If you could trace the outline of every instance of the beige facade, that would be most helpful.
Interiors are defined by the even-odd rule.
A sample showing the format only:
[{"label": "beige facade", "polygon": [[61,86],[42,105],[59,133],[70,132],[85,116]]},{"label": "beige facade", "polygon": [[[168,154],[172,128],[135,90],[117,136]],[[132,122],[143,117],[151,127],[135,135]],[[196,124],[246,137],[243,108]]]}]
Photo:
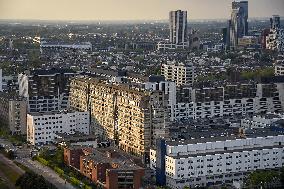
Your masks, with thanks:
[{"label": "beige facade", "polygon": [[92,132],[95,134],[102,134],[106,137],[116,142],[119,147],[125,151],[136,155],[141,156],[149,152],[150,146],[155,143],[155,139],[167,136],[167,128],[169,121],[169,113],[167,108],[168,98],[169,96],[160,91],[151,92],[140,89],[133,89],[131,86],[123,84],[117,85],[106,83],[102,80],[85,78],[78,78],[71,81],[70,106],[75,109],[83,111],[90,110],[92,119]]},{"label": "beige facade", "polygon": [[21,98],[15,97],[17,98],[11,98],[12,95],[10,95],[6,93],[1,93],[0,96],[0,105],[1,103],[0,110],[0,114],[1,124],[9,126],[9,129],[12,134],[22,134],[20,135],[26,134],[26,127],[27,123],[26,119],[27,111],[27,104],[25,100]]},{"label": "beige facade", "polygon": [[167,62],[167,63],[162,65],[161,70],[161,75],[164,76],[167,81],[171,81],[175,82],[177,87],[184,85],[192,85],[194,81],[195,76],[194,67],[192,63],[183,63],[171,62]]}]

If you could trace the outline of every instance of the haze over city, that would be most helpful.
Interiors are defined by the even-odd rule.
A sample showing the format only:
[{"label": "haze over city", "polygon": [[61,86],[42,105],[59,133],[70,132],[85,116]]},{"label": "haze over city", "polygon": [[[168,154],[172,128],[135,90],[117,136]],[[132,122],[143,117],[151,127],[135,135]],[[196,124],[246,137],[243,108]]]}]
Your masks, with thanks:
[{"label": "haze over city", "polygon": [[[28,19],[51,20],[163,20],[167,19],[168,12],[175,9],[188,10],[188,19],[222,19],[227,18],[230,14],[231,0],[82,0],[84,1],[73,0],[0,0],[0,19]],[[283,17],[284,1],[282,0],[249,0],[249,18],[262,17],[268,17],[273,14],[278,14]]]},{"label": "haze over city", "polygon": [[0,0],[0,189],[257,189],[284,189],[284,26],[284,0],[93,0]]}]

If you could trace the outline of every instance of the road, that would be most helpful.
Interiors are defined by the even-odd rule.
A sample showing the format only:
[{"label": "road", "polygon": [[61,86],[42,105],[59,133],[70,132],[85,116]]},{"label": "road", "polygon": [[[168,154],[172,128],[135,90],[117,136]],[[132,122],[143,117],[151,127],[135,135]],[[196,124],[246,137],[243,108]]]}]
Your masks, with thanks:
[{"label": "road", "polygon": [[[14,150],[17,157],[16,157],[15,161],[16,161],[24,165],[36,173],[43,176],[43,177],[51,183],[55,185],[58,189],[77,189],[69,183],[67,182],[63,179],[54,171],[50,168],[41,164],[40,163],[36,161],[32,161],[30,157],[30,153],[31,149],[24,145],[21,149],[13,146],[9,141],[0,138],[0,144],[4,144],[6,148]],[[11,166],[22,173],[23,170],[18,167],[10,160],[5,157],[1,154],[0,155],[0,160],[1,162],[3,158],[5,158],[5,162],[4,163],[10,166]]]},{"label": "road", "polygon": [[51,183],[55,185],[58,189],[77,189],[70,184],[63,179],[55,172],[50,168],[46,166],[44,166],[38,162],[37,161],[33,161],[29,158],[20,158],[22,159],[17,159],[16,161],[24,165],[36,173],[43,176],[43,177]]},{"label": "road", "polygon": [[[25,171],[20,168],[15,164],[14,163],[14,162],[10,160],[1,154],[0,155],[0,160],[1,164],[3,164],[9,168],[7,169],[10,169],[17,173],[19,174],[17,175],[21,175],[24,174]],[[16,188],[13,182],[8,178],[7,178],[5,173],[0,170],[0,179],[11,189],[16,189]]]}]

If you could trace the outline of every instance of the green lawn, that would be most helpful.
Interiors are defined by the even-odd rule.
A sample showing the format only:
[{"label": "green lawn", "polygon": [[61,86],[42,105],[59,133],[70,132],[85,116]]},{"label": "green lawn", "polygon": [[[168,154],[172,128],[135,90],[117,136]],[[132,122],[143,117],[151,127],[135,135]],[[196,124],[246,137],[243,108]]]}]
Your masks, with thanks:
[{"label": "green lawn", "polygon": [[19,174],[8,166],[6,165],[2,162],[0,162],[0,170],[12,183],[16,183],[16,181],[20,176],[20,174]]}]

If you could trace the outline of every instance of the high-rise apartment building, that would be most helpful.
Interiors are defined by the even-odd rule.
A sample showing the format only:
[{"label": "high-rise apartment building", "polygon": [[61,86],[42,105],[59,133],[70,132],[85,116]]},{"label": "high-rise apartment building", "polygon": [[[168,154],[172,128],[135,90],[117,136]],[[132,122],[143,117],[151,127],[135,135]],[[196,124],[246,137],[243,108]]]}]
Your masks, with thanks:
[{"label": "high-rise apartment building", "polygon": [[184,85],[192,85],[194,81],[195,77],[195,72],[193,64],[188,62],[186,63],[179,63],[174,61],[172,62],[167,62],[166,64],[162,64],[161,71],[161,75],[164,76],[167,81],[171,81],[175,82],[177,87]]},{"label": "high-rise apartment building", "polygon": [[248,35],[248,1],[246,1],[234,2],[236,1],[232,2],[232,8],[230,24],[229,26],[230,30],[230,46],[234,48],[238,45],[238,38]]},{"label": "high-rise apartment building", "polygon": [[56,111],[68,108],[69,86],[69,79],[75,76],[76,74],[73,70],[56,69],[52,69],[48,70],[37,70],[27,71],[18,75],[19,91],[19,95],[28,99],[28,112],[43,112]]},{"label": "high-rise apartment building", "polygon": [[169,121],[169,117],[168,101],[169,95],[160,90],[143,90],[143,88],[136,88],[126,84],[116,84],[94,78],[77,78],[72,80],[70,92],[70,107],[80,111],[85,111],[89,110],[91,112],[92,126],[93,133],[97,134],[101,134],[115,142],[124,151],[140,156],[144,156],[149,152],[150,146],[154,144],[156,138],[167,136],[167,129]]},{"label": "high-rise apartment building", "polygon": [[176,11],[172,11],[169,13],[170,31],[170,43],[178,45],[186,45],[188,44],[187,27],[187,11],[184,11],[178,10]]}]

